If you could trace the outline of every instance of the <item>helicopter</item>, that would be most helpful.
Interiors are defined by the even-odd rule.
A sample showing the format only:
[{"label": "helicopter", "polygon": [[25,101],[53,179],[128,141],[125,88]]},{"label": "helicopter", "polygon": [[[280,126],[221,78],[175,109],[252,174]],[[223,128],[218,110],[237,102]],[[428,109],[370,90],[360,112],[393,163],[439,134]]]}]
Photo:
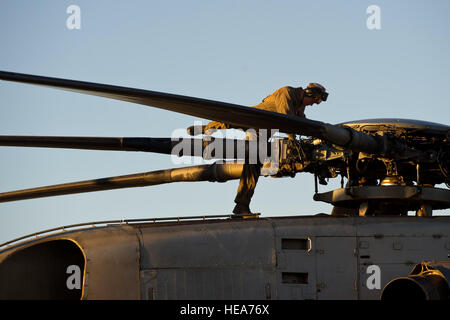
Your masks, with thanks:
[{"label": "helicopter", "polygon": [[[332,204],[332,214],[293,217],[264,217],[257,215],[222,215],[175,218],[156,218],[84,223],[34,233],[35,238],[23,237],[0,245],[0,298],[7,299],[221,299],[449,299],[450,219],[446,216],[433,216],[433,211],[450,208],[450,126],[424,121],[392,118],[359,120],[334,125],[313,120],[228,103],[140,89],[1,71],[0,79],[66,90],[140,104],[225,123],[244,129],[272,129],[301,136],[294,140],[279,138],[258,142],[258,148],[271,149],[271,160],[278,163],[277,171],[267,175],[275,178],[292,177],[299,173],[311,173],[315,179],[315,200]],[[170,169],[48,186],[0,193],[0,202],[16,201],[35,198],[134,187],[151,186],[175,182],[199,181],[222,182],[239,178],[251,151],[251,142],[205,136],[201,138],[71,137],[25,136],[0,136],[0,146],[8,146],[152,152],[180,156],[193,156],[219,160],[211,164]],[[318,184],[326,185],[328,180],[341,176],[341,188],[323,193],[318,193]],[[435,187],[445,183],[448,189]],[[409,211],[415,212],[415,216],[408,216]]]}]

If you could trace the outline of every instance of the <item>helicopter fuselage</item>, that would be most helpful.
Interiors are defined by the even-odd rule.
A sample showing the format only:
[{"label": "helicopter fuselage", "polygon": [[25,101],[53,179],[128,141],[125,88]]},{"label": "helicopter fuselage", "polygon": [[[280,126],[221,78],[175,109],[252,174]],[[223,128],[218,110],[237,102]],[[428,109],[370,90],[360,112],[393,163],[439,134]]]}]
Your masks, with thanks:
[{"label": "helicopter fuselage", "polygon": [[43,236],[4,248],[0,253],[0,299],[31,299],[187,299],[191,300],[222,299],[276,300],[285,299],[378,299],[384,286],[394,278],[407,275],[415,265],[425,260],[447,260],[450,254],[450,217],[335,217],[323,215],[248,219],[199,217],[188,221],[142,222],[115,224],[61,232]]}]

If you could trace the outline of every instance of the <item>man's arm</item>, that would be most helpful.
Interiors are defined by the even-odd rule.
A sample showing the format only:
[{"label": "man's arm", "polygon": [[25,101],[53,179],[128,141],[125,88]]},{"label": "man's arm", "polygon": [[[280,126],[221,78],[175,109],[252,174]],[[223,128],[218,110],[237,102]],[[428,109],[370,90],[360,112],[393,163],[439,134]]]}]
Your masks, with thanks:
[{"label": "man's arm", "polygon": [[231,127],[228,124],[216,121],[212,121],[205,125],[204,128],[204,132],[210,131],[212,129],[218,130],[221,129],[228,129]]},{"label": "man's arm", "polygon": [[230,125],[220,122],[216,121],[212,121],[205,125],[201,126],[201,128],[195,127],[196,126],[191,126],[187,128],[187,133],[192,136],[198,134],[212,134],[215,130],[222,129],[229,129]]}]

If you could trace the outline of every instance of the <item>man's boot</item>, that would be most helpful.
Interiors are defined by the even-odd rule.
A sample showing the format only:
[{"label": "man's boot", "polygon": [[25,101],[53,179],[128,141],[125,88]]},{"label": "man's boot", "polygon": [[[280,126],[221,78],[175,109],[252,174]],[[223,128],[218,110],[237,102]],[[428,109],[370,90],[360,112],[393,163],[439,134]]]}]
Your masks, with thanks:
[{"label": "man's boot", "polygon": [[245,205],[243,204],[237,203],[234,209],[233,210],[234,215],[233,218],[249,219],[254,218],[258,218],[260,214],[261,213],[252,213],[250,210],[249,205]]},{"label": "man's boot", "polygon": [[234,214],[239,215],[249,215],[253,214],[250,210],[249,205],[245,205],[238,203],[237,203],[234,208],[233,211]]}]

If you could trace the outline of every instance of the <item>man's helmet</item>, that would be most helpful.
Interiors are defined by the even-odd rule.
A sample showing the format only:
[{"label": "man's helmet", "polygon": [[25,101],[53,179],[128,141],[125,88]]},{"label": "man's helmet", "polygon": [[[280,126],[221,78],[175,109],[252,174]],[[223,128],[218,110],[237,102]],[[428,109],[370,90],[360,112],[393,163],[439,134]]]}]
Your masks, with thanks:
[{"label": "man's helmet", "polygon": [[325,87],[317,83],[310,83],[306,89],[305,88],[305,92],[306,96],[315,98],[316,99],[320,98],[322,102],[323,101],[326,101],[328,96],[328,94],[326,91]]}]

